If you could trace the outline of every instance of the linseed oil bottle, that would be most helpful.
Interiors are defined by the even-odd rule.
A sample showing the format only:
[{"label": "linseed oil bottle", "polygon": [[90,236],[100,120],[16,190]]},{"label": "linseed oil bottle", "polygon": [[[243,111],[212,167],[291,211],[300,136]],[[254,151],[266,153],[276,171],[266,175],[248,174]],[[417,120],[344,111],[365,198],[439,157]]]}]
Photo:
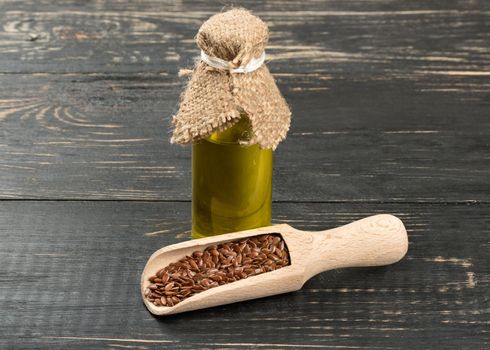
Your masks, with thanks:
[{"label": "linseed oil bottle", "polygon": [[214,14],[202,24],[196,36],[196,42],[201,51],[193,69],[183,72],[189,79],[181,96],[179,110],[172,117],[173,130],[170,142],[177,144],[192,144],[192,237],[199,238],[271,225],[272,166],[274,149],[285,139],[290,126],[291,112],[265,62],[269,31],[266,23],[242,7]]}]

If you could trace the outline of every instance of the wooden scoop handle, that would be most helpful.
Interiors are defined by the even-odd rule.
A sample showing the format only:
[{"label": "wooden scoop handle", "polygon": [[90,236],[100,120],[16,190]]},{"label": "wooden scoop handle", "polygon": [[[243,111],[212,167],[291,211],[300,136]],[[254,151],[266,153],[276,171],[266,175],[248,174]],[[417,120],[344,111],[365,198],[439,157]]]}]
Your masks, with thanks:
[{"label": "wooden scoop handle", "polygon": [[400,219],[392,215],[382,214],[365,218],[334,229],[313,233],[313,248],[307,266],[307,273],[310,277],[320,272],[336,268],[378,266],[392,264],[403,258],[408,248],[408,241],[406,229]]}]

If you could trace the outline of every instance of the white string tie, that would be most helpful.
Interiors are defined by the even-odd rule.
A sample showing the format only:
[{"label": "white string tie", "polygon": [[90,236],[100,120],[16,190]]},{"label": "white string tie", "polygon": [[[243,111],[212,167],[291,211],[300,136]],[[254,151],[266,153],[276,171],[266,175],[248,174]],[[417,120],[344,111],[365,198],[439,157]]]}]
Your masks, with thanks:
[{"label": "white string tie", "polygon": [[263,51],[261,55],[257,58],[252,58],[247,65],[234,68],[230,68],[229,62],[219,58],[208,55],[201,49],[201,59],[208,65],[214,68],[222,70],[227,70],[231,73],[248,73],[252,72],[256,70],[264,63],[265,57],[265,51]]}]

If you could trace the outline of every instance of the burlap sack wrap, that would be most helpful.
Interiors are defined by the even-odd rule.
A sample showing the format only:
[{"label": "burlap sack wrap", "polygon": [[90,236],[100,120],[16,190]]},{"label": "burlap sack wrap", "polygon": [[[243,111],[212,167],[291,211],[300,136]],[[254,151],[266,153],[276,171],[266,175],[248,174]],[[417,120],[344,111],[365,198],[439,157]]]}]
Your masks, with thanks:
[{"label": "burlap sack wrap", "polygon": [[250,144],[257,144],[264,149],[275,149],[281,140],[285,138],[290,125],[291,113],[265,63],[252,72],[242,73],[234,73],[233,69],[246,66],[252,59],[256,59],[263,55],[268,39],[268,28],[264,22],[244,9],[234,9],[213,16],[202,25],[197,35],[197,44],[206,55],[228,61],[229,69],[217,69],[200,60],[196,64],[190,80],[181,98],[179,111],[173,118],[174,129],[171,142],[181,144],[188,143],[202,139],[217,131],[221,131],[235,124],[245,112],[250,121],[253,135]]}]

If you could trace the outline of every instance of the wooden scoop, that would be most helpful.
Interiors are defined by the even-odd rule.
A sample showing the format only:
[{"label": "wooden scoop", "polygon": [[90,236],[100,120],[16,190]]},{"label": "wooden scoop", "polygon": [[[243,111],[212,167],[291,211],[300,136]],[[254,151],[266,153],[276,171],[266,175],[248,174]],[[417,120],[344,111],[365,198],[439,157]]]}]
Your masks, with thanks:
[{"label": "wooden scoop", "polygon": [[[142,274],[141,283],[141,291],[144,302],[149,311],[156,315],[169,315],[199,309],[299,290],[308,279],[321,272],[338,268],[376,266],[392,264],[403,258],[408,248],[407,234],[403,223],[395,216],[384,214],[363,219],[338,228],[316,232],[308,232],[295,229],[286,224],[277,225],[183,242],[165,247],[155,252],[149,259]],[[150,285],[149,278],[162,268],[198,250],[203,250],[208,246],[268,233],[279,233],[286,243],[290,256],[290,265],[270,272],[263,273],[203,291],[190,297],[171,307],[154,305],[144,297],[144,291]]]}]

